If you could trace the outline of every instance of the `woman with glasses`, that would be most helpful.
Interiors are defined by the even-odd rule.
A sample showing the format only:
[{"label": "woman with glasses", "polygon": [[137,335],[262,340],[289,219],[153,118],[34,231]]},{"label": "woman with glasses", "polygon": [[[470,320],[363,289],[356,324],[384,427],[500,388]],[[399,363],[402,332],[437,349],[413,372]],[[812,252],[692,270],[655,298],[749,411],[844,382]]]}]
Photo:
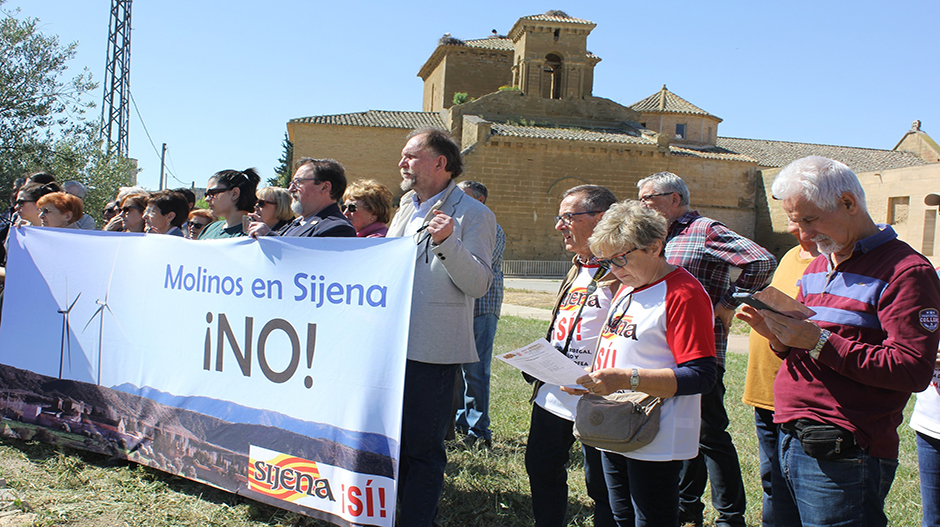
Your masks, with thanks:
[{"label": "woman with glasses", "polygon": [[716,369],[712,305],[702,285],[685,270],[667,263],[664,252],[667,224],[662,216],[638,202],[629,200],[611,206],[594,230],[589,240],[592,251],[623,284],[612,302],[596,353],[592,372],[577,380],[586,390],[566,390],[572,393],[606,395],[619,391],[639,391],[663,399],[659,432],[651,443],[627,453],[603,452],[602,460],[613,512],[618,525],[679,526],[679,476],[682,460],[694,458],[698,451],[700,419],[700,394],[709,390],[716,380]]},{"label": "woman with glasses", "polygon": [[295,217],[291,208],[291,199],[290,194],[287,189],[279,187],[273,187],[269,186],[258,190],[257,195],[258,198],[255,205],[255,212],[251,217],[256,221],[262,221],[273,231],[277,231],[289,223]]},{"label": "woman with glasses", "polygon": [[198,238],[204,228],[218,219],[207,209],[194,209],[189,213],[187,238],[194,240]]},{"label": "woman with glasses", "polygon": [[243,229],[243,218],[254,210],[256,202],[256,191],[260,178],[255,169],[250,168],[242,171],[228,169],[218,172],[210,178],[205,195],[207,201],[213,214],[221,219],[206,227],[199,236],[199,240],[218,239],[245,236]]},{"label": "woman with glasses", "polygon": [[388,231],[387,225],[391,218],[392,201],[393,196],[389,189],[375,180],[368,179],[355,181],[345,190],[343,212],[345,217],[351,222],[357,233],[358,237],[370,238],[375,237],[384,237]]},{"label": "woman with glasses", "polygon": [[126,196],[121,203],[121,213],[120,215],[124,232],[134,232],[139,233],[144,232],[145,224],[143,215],[150,197],[148,193],[139,193]]},{"label": "woman with glasses", "polygon": [[79,229],[76,222],[83,217],[83,204],[82,200],[75,196],[64,192],[54,192],[42,196],[37,202],[41,224],[44,227]]}]

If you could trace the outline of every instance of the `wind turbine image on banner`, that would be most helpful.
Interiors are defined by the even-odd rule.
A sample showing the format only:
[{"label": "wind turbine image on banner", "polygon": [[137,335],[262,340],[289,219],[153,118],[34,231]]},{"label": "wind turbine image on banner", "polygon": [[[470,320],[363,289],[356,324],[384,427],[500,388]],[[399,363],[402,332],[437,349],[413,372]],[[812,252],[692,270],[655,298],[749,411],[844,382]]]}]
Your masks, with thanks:
[{"label": "wind turbine image on banner", "polygon": [[112,318],[120,331],[124,333],[114,313],[108,304],[108,300],[110,292],[110,288],[117,260],[117,252],[115,252],[115,257],[106,287],[105,296],[103,301],[99,299],[95,301],[99,307],[93,314],[82,331],[84,332],[97,315],[99,319],[98,352],[97,361],[97,385],[101,386],[102,347],[103,343],[103,323],[104,315],[103,313],[105,309],[111,314]]},{"label": "wind turbine image on banner", "polygon": [[59,380],[63,378],[63,366],[67,348],[69,365],[71,370],[71,344],[69,319],[69,315],[72,309],[75,305],[80,297],[81,293],[77,295],[74,301],[68,306],[69,295],[68,290],[68,281],[66,280],[66,304],[68,308],[64,310],[60,309],[56,311],[63,316],[60,355]]}]

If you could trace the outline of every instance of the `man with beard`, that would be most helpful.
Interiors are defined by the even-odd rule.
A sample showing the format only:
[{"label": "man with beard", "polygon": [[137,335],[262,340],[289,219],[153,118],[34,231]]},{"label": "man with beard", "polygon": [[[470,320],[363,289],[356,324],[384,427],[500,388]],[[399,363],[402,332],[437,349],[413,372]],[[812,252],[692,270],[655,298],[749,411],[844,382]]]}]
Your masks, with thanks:
[{"label": "man with beard", "polygon": [[781,200],[789,221],[798,225],[802,236],[813,240],[824,257],[816,258],[807,268],[800,281],[798,300],[816,312],[808,321],[745,306],[739,316],[770,341],[770,347],[783,361],[775,381],[775,423],[780,424],[778,448],[781,477],[772,479],[774,525],[852,525],[883,526],[888,523],[882,507],[898,466],[899,439],[897,429],[910,394],[925,389],[931,381],[940,337],[938,318],[940,311],[940,283],[930,261],[900,240],[891,226],[875,224],[867,211],[864,192],[856,175],[843,163],[812,155],[790,163],[776,176],[772,188],[775,199]]},{"label": "man with beard", "polygon": [[491,261],[496,241],[496,219],[490,209],[458,188],[453,179],[462,174],[463,166],[459,147],[446,132],[433,128],[421,128],[410,133],[399,164],[404,193],[398,211],[389,226],[387,237],[412,237],[417,245],[416,263],[405,376],[402,415],[398,498],[400,527],[429,527],[434,524],[442,490],[446,457],[444,438],[451,421],[455,379],[461,364],[478,361],[474,340],[473,324],[474,300],[487,292],[493,278]]},{"label": "man with beard", "polygon": [[295,172],[288,188],[292,199],[291,208],[298,217],[277,231],[273,231],[264,223],[260,221],[252,222],[248,232],[250,236],[325,237],[356,237],[356,232],[349,220],[343,215],[338,203],[345,191],[347,184],[344,168],[335,160],[304,157],[295,163]]},{"label": "man with beard", "polygon": [[[754,242],[732,231],[719,222],[702,216],[691,210],[689,189],[678,175],[668,172],[660,172],[638,181],[639,197],[644,205],[661,213],[669,224],[664,257],[670,264],[683,267],[704,286],[713,304],[716,318],[714,331],[718,371],[715,387],[701,396],[701,424],[699,453],[696,458],[684,461],[680,477],[680,522],[702,526],[704,508],[701,499],[707,480],[711,481],[712,503],[718,513],[717,526],[743,527],[746,502],[738,456],[727,427],[729,422],[723,401],[725,390],[723,379],[728,333],[736,308],[740,303],[731,296],[736,292],[753,292],[766,286],[776,265],[775,257]],[[733,283],[729,277],[732,267],[740,268],[740,275]]]}]

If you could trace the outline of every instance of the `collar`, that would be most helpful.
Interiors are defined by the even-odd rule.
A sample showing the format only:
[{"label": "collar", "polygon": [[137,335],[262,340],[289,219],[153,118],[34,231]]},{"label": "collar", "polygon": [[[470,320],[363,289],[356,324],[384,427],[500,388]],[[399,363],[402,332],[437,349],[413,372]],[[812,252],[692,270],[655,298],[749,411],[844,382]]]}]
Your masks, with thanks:
[{"label": "collar", "polygon": [[697,218],[701,216],[698,211],[690,210],[675,220],[673,224],[677,223],[685,225],[689,224]]},{"label": "collar", "polygon": [[420,210],[423,208],[426,212],[429,208],[430,204],[434,204],[443,198],[443,196],[447,191],[450,186],[455,184],[452,179],[445,188],[440,192],[424,202],[419,202],[419,199],[416,193],[412,194],[411,198],[414,204],[416,210]]},{"label": "collar", "polygon": [[860,251],[866,253],[875,249],[885,243],[895,239],[899,236],[890,225],[884,224],[876,224],[879,229],[879,232],[856,242],[854,249],[855,252]]},{"label": "collar", "polygon": [[338,204],[333,202],[316,212],[308,216],[301,218],[299,222],[302,225],[306,225],[310,223],[317,223],[321,219],[334,215],[334,209],[341,214]]}]

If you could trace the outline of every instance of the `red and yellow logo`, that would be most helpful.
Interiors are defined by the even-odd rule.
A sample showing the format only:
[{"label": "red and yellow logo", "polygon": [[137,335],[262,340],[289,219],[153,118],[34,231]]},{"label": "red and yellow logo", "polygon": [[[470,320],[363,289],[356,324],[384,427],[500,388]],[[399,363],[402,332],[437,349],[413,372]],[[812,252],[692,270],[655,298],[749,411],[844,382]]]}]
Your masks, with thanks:
[{"label": "red and yellow logo", "polygon": [[249,471],[249,489],[282,500],[292,502],[308,496],[335,501],[328,480],[320,477],[320,473],[315,462],[292,456],[273,452],[274,456],[267,459],[260,459],[250,458]]}]

